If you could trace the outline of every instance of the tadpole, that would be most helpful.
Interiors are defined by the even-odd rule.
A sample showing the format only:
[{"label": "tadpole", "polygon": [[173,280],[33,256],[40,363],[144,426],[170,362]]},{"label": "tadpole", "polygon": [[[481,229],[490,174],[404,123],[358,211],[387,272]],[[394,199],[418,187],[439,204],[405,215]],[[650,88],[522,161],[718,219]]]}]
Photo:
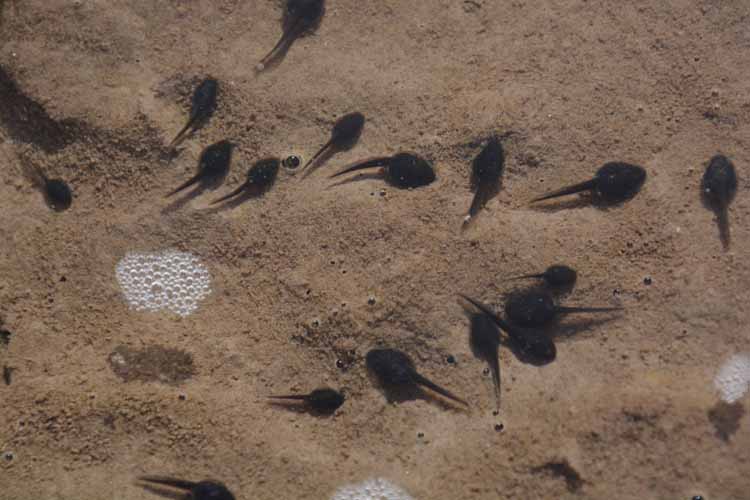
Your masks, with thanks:
[{"label": "tadpole", "polygon": [[577,279],[577,272],[573,269],[565,265],[551,265],[543,273],[530,274],[509,278],[509,280],[515,280],[533,278],[543,279],[548,286],[557,288],[562,287],[572,287],[575,283]]},{"label": "tadpole", "polygon": [[385,390],[412,388],[417,385],[425,387],[449,399],[468,406],[465,401],[447,390],[437,385],[417,372],[411,357],[401,351],[393,349],[373,349],[366,354],[366,366],[373,373]]},{"label": "tadpole", "polygon": [[559,314],[612,312],[622,310],[622,307],[568,307],[556,305],[551,294],[543,291],[534,290],[512,293],[505,304],[505,313],[511,323],[523,327],[541,327],[547,325]]},{"label": "tadpole", "polygon": [[285,6],[283,22],[283,32],[277,43],[273,48],[259,63],[256,67],[256,71],[260,72],[273,63],[283,58],[295,40],[306,32],[315,29],[320,23],[325,11],[325,0],[287,0]]},{"label": "tadpole", "polygon": [[233,149],[235,145],[226,140],[222,140],[205,148],[200,157],[197,174],[165,196],[169,197],[199,182],[205,186],[217,184],[225,178],[228,173]]},{"label": "tadpole", "polygon": [[532,200],[532,203],[571,194],[587,191],[592,191],[599,200],[608,204],[616,204],[627,200],[635,196],[642,186],[646,179],[647,173],[642,167],[622,162],[610,162],[603,165],[592,179],[557,190]]},{"label": "tadpole", "polygon": [[187,136],[190,131],[194,131],[208,121],[215,111],[217,99],[218,83],[215,79],[207,78],[201,82],[195,90],[192,99],[192,104],[189,118],[186,124],[169,145],[170,150],[175,147]]},{"label": "tadpole", "polygon": [[707,167],[702,180],[702,192],[704,201],[716,214],[719,228],[720,238],[725,249],[730,247],[730,232],[728,216],[728,209],[736,194],[738,182],[734,165],[725,155],[715,155],[710,161]]},{"label": "tadpole", "polygon": [[226,486],[219,482],[210,480],[204,480],[199,482],[195,482],[160,476],[142,476],[137,479],[144,483],[140,486],[151,492],[166,498],[175,498],[175,492],[193,500],[235,500],[234,495],[230,492]]},{"label": "tadpole", "polygon": [[271,399],[278,400],[301,401],[311,410],[321,413],[328,414],[332,413],[340,407],[345,402],[345,396],[336,390],[328,388],[315,389],[310,394],[298,395],[268,396]]},{"label": "tadpole", "polygon": [[[303,171],[312,166],[316,167],[321,165],[337,152],[351,149],[356,144],[360,137],[365,123],[365,118],[363,114],[358,112],[353,112],[342,117],[334,124],[330,139],[307,163],[303,168]],[[315,169],[313,168],[304,173],[303,178],[310,174]]]},{"label": "tadpole", "polygon": [[464,224],[468,224],[471,219],[476,216],[481,209],[499,189],[500,179],[502,175],[505,161],[504,151],[501,143],[497,136],[492,136],[486,145],[474,160],[472,166],[472,183],[475,193],[467,215],[464,220]]},{"label": "tadpole", "polygon": [[244,192],[249,196],[260,196],[271,188],[276,180],[280,164],[279,158],[268,158],[257,161],[248,171],[246,181],[233,191],[226,195],[212,202],[211,204],[217,204]]},{"label": "tadpole", "polygon": [[377,157],[354,164],[330,177],[334,178],[355,171],[377,167],[382,167],[379,176],[385,179],[388,184],[403,189],[416,188],[428,185],[437,179],[431,164],[425,159],[410,153],[399,153],[390,157]]}]

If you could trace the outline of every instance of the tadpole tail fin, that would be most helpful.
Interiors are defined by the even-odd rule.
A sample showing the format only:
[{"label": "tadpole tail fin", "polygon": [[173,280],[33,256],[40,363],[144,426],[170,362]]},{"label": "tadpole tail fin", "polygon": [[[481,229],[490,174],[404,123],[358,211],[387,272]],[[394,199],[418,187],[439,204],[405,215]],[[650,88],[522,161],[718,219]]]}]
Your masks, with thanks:
[{"label": "tadpole tail fin", "polygon": [[266,396],[270,399],[285,400],[305,400],[309,397],[306,395],[281,395],[277,396],[273,395],[275,396]]},{"label": "tadpole tail fin", "polygon": [[168,146],[169,149],[173,149],[186,137],[187,133],[190,128],[195,122],[196,117],[191,117],[185,125],[170,143]]},{"label": "tadpole tail fin", "polygon": [[303,26],[302,22],[298,20],[286,30],[282,34],[275,46],[269,52],[259,63],[256,67],[256,71],[263,71],[270,62],[274,60],[276,56],[288,50],[295,38],[301,34],[301,30]]},{"label": "tadpole tail fin", "polygon": [[562,313],[586,313],[609,312],[620,311],[624,309],[621,307],[574,307],[556,306],[555,308],[557,312]]},{"label": "tadpole tail fin", "polygon": [[458,295],[465,300],[472,304],[472,305],[492,319],[497,325],[498,327],[507,332],[512,329],[510,325],[500,318],[500,316],[496,313],[488,306],[477,300],[471,298],[466,295],[459,293]]},{"label": "tadpole tail fin", "polygon": [[390,157],[377,157],[349,166],[328,178],[334,178],[345,174],[364,169],[376,167],[381,167],[387,165],[390,160]]},{"label": "tadpole tail fin", "polygon": [[423,386],[447,398],[457,402],[466,406],[469,406],[467,402],[455,395],[449,391],[439,386],[417,372],[413,372],[412,375],[413,380],[418,384]]},{"label": "tadpole tail fin", "polygon": [[183,190],[200,181],[201,177],[201,173],[199,173],[172,191],[164,197],[169,197]]},{"label": "tadpole tail fin", "polygon": [[489,193],[490,190],[488,186],[478,186],[472,201],[468,214],[471,218],[475,217],[484,206],[486,204]]},{"label": "tadpole tail fin", "polygon": [[728,206],[721,206],[717,211],[717,219],[719,230],[720,239],[722,243],[724,250],[728,250],[730,246],[731,238],[728,214]]},{"label": "tadpole tail fin", "polygon": [[312,171],[306,171],[311,165],[315,164],[318,159],[330,148],[333,143],[333,138],[332,138],[327,142],[317,151],[315,155],[310,158],[307,163],[303,166],[302,170],[304,173],[303,177],[305,177]]},{"label": "tadpole tail fin", "polygon": [[494,385],[495,391],[496,405],[496,409],[499,410],[500,408],[501,395],[499,357],[497,348],[492,352],[486,354],[488,355],[487,360],[492,374]]},{"label": "tadpole tail fin", "polygon": [[596,184],[596,178],[556,190],[530,201],[533,203],[558,197],[593,189]]},{"label": "tadpole tail fin", "polygon": [[247,186],[247,183],[243,183],[243,184],[233,191],[211,202],[210,205],[214,205],[222,202],[228,199],[236,196],[245,190]]},{"label": "tadpole tail fin", "polygon": [[196,482],[181,480],[163,476],[140,476],[137,480],[144,482],[161,485],[168,486],[173,488],[185,490],[189,491],[196,486]]}]

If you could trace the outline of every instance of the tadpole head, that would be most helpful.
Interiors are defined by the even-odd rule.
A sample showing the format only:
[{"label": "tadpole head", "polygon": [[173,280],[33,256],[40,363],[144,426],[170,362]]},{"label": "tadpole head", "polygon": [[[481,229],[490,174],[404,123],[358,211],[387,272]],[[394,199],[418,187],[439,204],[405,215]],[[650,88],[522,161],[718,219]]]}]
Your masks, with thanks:
[{"label": "tadpole head", "polygon": [[206,119],[212,114],[215,109],[216,105],[218,89],[218,81],[212,78],[207,78],[201,82],[194,92],[192,100],[192,112],[195,117],[201,119]]},{"label": "tadpole head", "polygon": [[736,193],[738,183],[735,168],[731,161],[725,155],[715,155],[710,161],[707,167],[702,180],[702,191],[705,202],[714,209],[719,209],[724,208],[731,203]]},{"label": "tadpole head", "polygon": [[523,327],[539,327],[547,324],[554,319],[556,312],[556,308],[552,296],[545,292],[533,290],[513,293],[507,300],[505,306],[505,311],[507,316],[511,323]]},{"label": "tadpole head", "polygon": [[513,338],[525,359],[536,364],[547,364],[553,362],[556,358],[556,347],[553,340],[541,334],[536,335],[529,335],[521,339]]},{"label": "tadpole head", "polygon": [[436,176],[433,168],[430,163],[426,160],[410,153],[399,153],[391,158],[385,172],[387,182],[399,188],[415,188],[428,185],[436,180]]},{"label": "tadpole head", "polygon": [[414,365],[412,360],[403,352],[393,349],[372,349],[366,355],[366,366],[382,385],[389,386],[396,386],[409,384],[413,383],[412,375],[414,371]]},{"label": "tadpole head", "polygon": [[551,265],[543,274],[543,278],[549,286],[556,287],[572,287],[575,283],[577,279],[577,272],[573,269],[565,265]]},{"label": "tadpole head", "polygon": [[278,158],[268,158],[257,161],[248,171],[247,176],[247,184],[254,186],[258,189],[263,190],[270,188],[276,180],[281,162]]},{"label": "tadpole head", "polygon": [[235,498],[231,492],[222,484],[210,481],[200,481],[193,489],[191,493],[194,500],[235,500]]},{"label": "tadpole head", "polygon": [[342,116],[334,125],[331,140],[331,144],[339,150],[348,149],[354,146],[359,139],[365,123],[365,118],[363,114],[358,112],[355,112]]},{"label": "tadpole head", "polygon": [[617,203],[625,201],[635,196],[640,190],[646,179],[647,175],[645,169],[639,166],[622,162],[609,162],[604,165],[597,171],[596,180],[596,192],[601,199],[609,203]]},{"label": "tadpole head", "polygon": [[290,23],[297,21],[303,22],[305,26],[311,26],[317,24],[321,19],[325,10],[325,4],[324,0],[287,0],[286,9],[286,15]]},{"label": "tadpole head", "polygon": [[45,197],[48,204],[51,208],[57,211],[63,211],[68,209],[72,203],[72,193],[67,183],[59,179],[48,179],[45,183]]},{"label": "tadpole head", "polygon": [[475,184],[488,183],[497,182],[501,177],[505,159],[503,147],[497,136],[492,136],[486,145],[473,161],[472,168],[473,179]]},{"label": "tadpole head", "polygon": [[345,396],[336,390],[328,388],[321,389],[317,389],[311,392],[308,397],[307,400],[310,406],[319,412],[332,413],[342,405],[345,401]]}]

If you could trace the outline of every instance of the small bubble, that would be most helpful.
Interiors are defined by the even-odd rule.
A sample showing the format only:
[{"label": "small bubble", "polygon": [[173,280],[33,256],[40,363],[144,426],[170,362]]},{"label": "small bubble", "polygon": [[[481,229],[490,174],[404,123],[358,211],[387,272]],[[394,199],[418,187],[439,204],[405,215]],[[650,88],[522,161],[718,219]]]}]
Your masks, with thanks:
[{"label": "small bubble", "polygon": [[338,369],[344,369],[346,365],[345,364],[341,359],[337,359],[335,364]]},{"label": "small bubble", "polygon": [[14,460],[15,456],[13,452],[9,451],[8,451],[3,454],[3,458],[7,461],[10,462],[10,461]]},{"label": "small bubble", "polygon": [[454,364],[456,361],[454,356],[452,355],[448,355],[446,359],[447,363],[452,364]]}]

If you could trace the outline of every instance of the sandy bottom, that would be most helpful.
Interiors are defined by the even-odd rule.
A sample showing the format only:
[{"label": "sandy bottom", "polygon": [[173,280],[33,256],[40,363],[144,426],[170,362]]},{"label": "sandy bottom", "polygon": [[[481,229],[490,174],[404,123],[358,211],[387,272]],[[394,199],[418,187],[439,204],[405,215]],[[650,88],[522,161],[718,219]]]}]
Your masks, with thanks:
[{"label": "sandy bottom", "polygon": [[[257,76],[253,68],[279,37],[281,8],[274,0],[0,0],[0,330],[0,365],[10,368],[11,385],[0,384],[0,499],[155,499],[133,482],[139,474],[169,474],[190,479],[216,478],[246,499],[327,499],[342,485],[383,477],[419,500],[563,498],[665,500],[747,500],[750,436],[746,395],[733,404],[721,403],[712,379],[730,356],[750,351],[749,230],[750,100],[750,3],[745,0],[586,1],[426,0],[330,0],[317,34],[298,40],[278,67]],[[556,361],[541,367],[523,363],[502,348],[502,410],[495,416],[491,379],[468,345],[468,320],[455,294],[462,291],[498,306],[516,285],[506,277],[540,270],[559,261],[579,270],[578,285],[562,302],[573,305],[623,305],[622,315],[566,317]],[[160,252],[172,249],[197,255],[211,274],[211,292],[192,315],[130,310],[116,279],[115,266],[128,252]],[[254,160],[271,155],[310,157],[328,137],[335,118],[358,109],[368,118],[361,141],[303,180],[284,171],[268,194],[229,209],[208,210],[209,201],[237,186]],[[390,404],[365,372],[364,354],[378,344],[408,351],[422,373],[471,402],[467,411],[430,397]],[[536,207],[526,203],[539,193],[590,177],[602,163],[613,159],[641,164],[650,175],[641,193],[625,205],[604,210],[576,197]],[[413,150],[434,162],[439,180],[426,188],[403,192],[372,178],[331,188],[327,176],[352,160]],[[732,247],[723,251],[713,214],[700,203],[699,186],[705,163],[718,151],[734,159],[741,181],[731,212]],[[467,231],[459,228],[471,200],[469,165],[490,132],[502,135],[507,157],[502,189]],[[193,174],[201,149],[223,138],[238,142],[231,172],[222,188],[175,204],[163,195]],[[221,91],[217,114],[170,158],[166,146],[186,121],[192,89],[207,74],[219,79]],[[333,417],[323,418],[270,406],[265,395],[308,391],[326,385],[344,389],[350,398]],[[31,164],[71,183],[75,197],[70,211],[54,213],[20,172]]]}]

